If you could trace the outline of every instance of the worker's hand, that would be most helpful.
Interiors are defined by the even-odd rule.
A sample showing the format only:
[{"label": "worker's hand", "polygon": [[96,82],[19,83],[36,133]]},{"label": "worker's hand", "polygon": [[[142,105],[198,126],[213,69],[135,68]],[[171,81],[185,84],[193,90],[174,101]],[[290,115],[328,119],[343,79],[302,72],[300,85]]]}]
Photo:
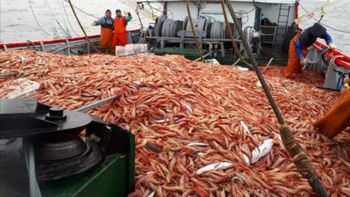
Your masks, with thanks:
[{"label": "worker's hand", "polygon": [[306,58],[302,60],[301,59],[300,63],[302,66],[306,64],[307,63],[307,59]]},{"label": "worker's hand", "polygon": [[345,89],[346,89],[350,88],[350,78],[348,77],[347,76],[344,80],[344,85]]},{"label": "worker's hand", "polygon": [[129,15],[130,13],[130,11],[125,10],[123,11],[125,15]]},{"label": "worker's hand", "polygon": [[93,21],[94,22],[90,25],[95,26],[96,26],[96,21]]},{"label": "worker's hand", "polygon": [[328,46],[329,50],[330,48],[331,50],[336,48],[336,45],[332,43],[331,42]]}]

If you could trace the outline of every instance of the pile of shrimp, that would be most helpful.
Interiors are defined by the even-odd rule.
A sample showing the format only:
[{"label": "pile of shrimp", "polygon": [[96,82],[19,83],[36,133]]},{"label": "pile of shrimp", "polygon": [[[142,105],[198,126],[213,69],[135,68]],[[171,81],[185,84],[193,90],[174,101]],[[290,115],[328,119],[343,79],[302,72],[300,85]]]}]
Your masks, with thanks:
[{"label": "pile of shrimp", "polygon": [[[325,77],[323,73],[310,70],[305,70],[301,73],[296,73],[292,76],[291,80],[306,84],[322,87],[323,83],[324,83]],[[264,75],[268,76],[279,77],[283,78],[284,77],[284,73],[283,72],[284,68],[280,66],[270,66],[268,67],[261,67],[261,71],[262,70]]]},{"label": "pile of shrimp", "polygon": [[[106,121],[120,126],[132,132],[136,137],[136,156],[135,160],[136,188],[143,196],[308,196],[315,195],[307,181],[299,175],[281,140],[276,119],[255,74],[250,71],[241,71],[234,67],[208,64],[200,62],[192,62],[181,56],[158,56],[146,54],[129,57],[120,57],[100,55],[82,56],[64,56],[32,51],[15,51],[0,53],[0,73],[13,73],[22,78],[26,78],[40,83],[40,87],[35,96],[38,101],[51,106],[60,106],[69,111],[101,99],[115,95],[119,97],[113,101],[90,112]],[[308,156],[326,190],[334,196],[350,196],[350,134],[348,130],[343,132],[333,139],[328,139],[313,129],[312,123],[326,114],[339,95],[310,85],[270,75],[266,79],[275,100],[297,140]],[[255,162],[249,163],[253,156],[252,151],[268,139],[273,143],[271,151]],[[225,163],[225,167],[198,172],[203,167],[215,163]],[[0,85],[16,79],[0,79]]]}]

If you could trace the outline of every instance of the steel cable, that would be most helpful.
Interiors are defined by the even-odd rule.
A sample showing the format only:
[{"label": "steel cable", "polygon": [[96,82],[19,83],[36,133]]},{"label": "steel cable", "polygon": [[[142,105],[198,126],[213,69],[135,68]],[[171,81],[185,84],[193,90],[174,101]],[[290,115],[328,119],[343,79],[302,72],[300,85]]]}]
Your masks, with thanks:
[{"label": "steel cable", "polygon": [[[67,37],[71,37],[71,35],[66,23],[65,19],[63,17],[62,20],[63,18],[64,28],[56,17],[54,13],[51,9],[51,6],[50,8],[48,3],[48,7],[52,16],[53,16],[60,29],[61,29],[63,33],[65,33]],[[60,5],[60,3],[58,0],[58,5]]]},{"label": "steel cable", "polygon": [[96,19],[100,18],[96,16],[87,12],[72,4],[73,5],[70,4],[70,0],[63,0],[68,3],[76,9],[77,10],[83,13],[88,16],[92,17]]},{"label": "steel cable", "polygon": [[77,32],[75,31],[69,19],[68,14],[65,7],[64,2],[64,0],[61,0],[61,2],[65,15],[67,19],[67,21],[73,33],[78,36]]},{"label": "steel cable", "polygon": [[52,11],[48,5],[48,4],[47,0],[44,0],[44,4],[47,9],[51,14],[47,14],[50,16],[49,24],[50,22],[51,27],[55,37],[57,38],[58,36],[59,38],[58,34],[57,29],[53,23],[52,24],[53,19],[52,21]]},{"label": "steel cable", "polygon": [[29,6],[31,10],[33,16],[38,26],[41,30],[41,31],[50,36],[53,35],[44,30],[42,26],[41,26],[39,21],[38,18],[37,18],[33,8],[31,4],[31,2],[32,1],[28,0]]},{"label": "steel cable", "polygon": [[[51,18],[52,16],[53,18],[56,22],[63,33],[65,33],[67,37],[71,37],[71,34],[70,34],[68,29],[66,25],[65,27],[67,28],[65,30],[59,21],[56,17],[54,11],[53,12],[50,6],[48,1],[46,0],[45,1],[46,6],[51,14]],[[60,37],[58,34],[55,36]],[[56,31],[57,33],[57,28]]]},{"label": "steel cable", "polygon": [[[312,18],[317,22],[318,22],[324,26],[333,30],[336,31],[343,33],[345,33],[350,34],[350,31],[346,31],[335,28],[328,25],[322,22],[321,22],[314,17]],[[297,1],[299,6],[307,13],[310,13],[300,2],[299,0]],[[323,18],[323,15],[322,16]]]},{"label": "steel cable", "polygon": [[89,44],[96,52],[101,53],[101,51],[100,51],[93,45],[88,37],[86,32],[81,23],[76,13],[73,5],[71,1],[72,0],[68,0],[68,2],[76,19],[79,25],[85,36],[85,38],[88,42]]}]

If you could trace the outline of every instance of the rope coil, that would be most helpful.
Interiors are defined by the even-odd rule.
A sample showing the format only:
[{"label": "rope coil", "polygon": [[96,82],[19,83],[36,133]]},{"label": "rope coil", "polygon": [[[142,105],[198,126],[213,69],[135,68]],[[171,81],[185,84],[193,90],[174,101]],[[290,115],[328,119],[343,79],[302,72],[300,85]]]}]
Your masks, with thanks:
[{"label": "rope coil", "polygon": [[226,28],[223,22],[218,21],[214,21],[211,25],[210,36],[210,38],[221,39],[226,38]]},{"label": "rope coil", "polygon": [[166,19],[163,24],[162,29],[162,33],[160,34],[164,37],[175,37],[176,35],[176,28],[178,24],[178,21],[175,21],[170,19]]}]

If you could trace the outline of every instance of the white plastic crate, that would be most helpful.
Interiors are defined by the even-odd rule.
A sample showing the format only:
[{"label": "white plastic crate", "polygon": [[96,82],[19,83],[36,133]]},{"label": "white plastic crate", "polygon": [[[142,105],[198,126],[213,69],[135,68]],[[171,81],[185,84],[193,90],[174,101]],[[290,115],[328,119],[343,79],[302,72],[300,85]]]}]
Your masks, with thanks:
[{"label": "white plastic crate", "polygon": [[116,46],[115,51],[116,56],[129,56],[147,52],[147,44],[128,44],[125,46]]}]

